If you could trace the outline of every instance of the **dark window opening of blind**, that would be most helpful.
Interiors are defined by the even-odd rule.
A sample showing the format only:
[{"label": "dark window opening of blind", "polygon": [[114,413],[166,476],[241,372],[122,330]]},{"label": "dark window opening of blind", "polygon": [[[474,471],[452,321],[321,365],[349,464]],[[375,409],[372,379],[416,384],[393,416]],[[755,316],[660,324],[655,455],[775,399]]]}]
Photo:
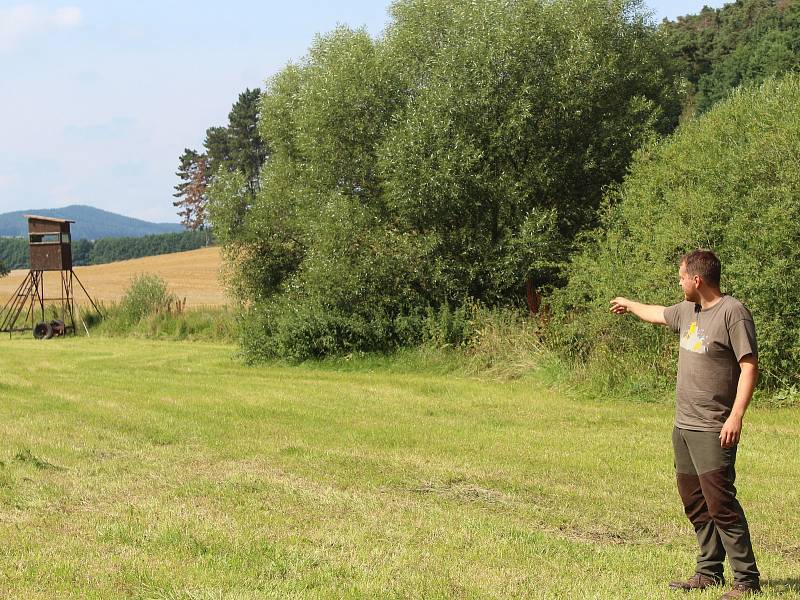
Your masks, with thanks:
[{"label": "dark window opening of blind", "polygon": [[61,239],[61,233],[48,233],[46,234],[30,234],[30,244],[56,244],[60,243]]}]

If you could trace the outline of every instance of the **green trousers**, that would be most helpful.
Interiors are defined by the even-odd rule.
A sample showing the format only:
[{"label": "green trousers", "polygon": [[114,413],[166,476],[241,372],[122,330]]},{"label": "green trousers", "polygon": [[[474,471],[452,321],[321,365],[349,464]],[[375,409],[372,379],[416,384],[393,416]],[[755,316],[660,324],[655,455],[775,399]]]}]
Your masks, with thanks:
[{"label": "green trousers", "polygon": [[715,579],[722,579],[726,554],[730,562],[735,583],[758,583],[760,575],[757,568],[747,523],[742,507],[736,498],[735,477],[736,446],[729,448],[720,447],[719,432],[703,432],[686,430],[675,427],[672,435],[678,489],[683,503],[685,512],[695,529],[700,548],[696,572]]}]

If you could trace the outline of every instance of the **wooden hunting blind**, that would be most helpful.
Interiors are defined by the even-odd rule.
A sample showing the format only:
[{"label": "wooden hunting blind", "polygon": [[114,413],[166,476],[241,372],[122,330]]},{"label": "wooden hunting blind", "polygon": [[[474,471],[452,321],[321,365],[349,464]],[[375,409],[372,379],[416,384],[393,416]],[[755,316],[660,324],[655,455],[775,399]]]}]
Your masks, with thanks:
[{"label": "wooden hunting blind", "polygon": [[[32,215],[26,215],[28,222],[30,270],[22,283],[0,313],[0,332],[15,332],[32,330],[34,336],[40,339],[63,335],[69,331],[76,334],[73,284],[76,280],[96,312],[100,311],[73,270],[71,244],[70,220]],[[44,272],[56,271],[60,273],[60,296],[44,297]],[[47,321],[45,306],[51,307],[51,314],[57,317]],[[37,324],[37,313],[42,316]]]},{"label": "wooden hunting blind", "polygon": [[70,224],[75,222],[68,220],[27,215],[28,222],[30,269],[44,271],[72,271],[72,262]]}]

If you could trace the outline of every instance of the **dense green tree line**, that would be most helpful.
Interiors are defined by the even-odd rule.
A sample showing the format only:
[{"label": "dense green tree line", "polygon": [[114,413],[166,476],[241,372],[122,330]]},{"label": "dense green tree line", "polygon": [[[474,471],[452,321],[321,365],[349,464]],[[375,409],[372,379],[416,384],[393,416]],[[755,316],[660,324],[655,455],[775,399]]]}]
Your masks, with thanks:
[{"label": "dense green tree line", "polygon": [[259,133],[270,151],[254,190],[245,171],[218,171],[210,189],[210,217],[233,270],[232,289],[250,310],[244,340],[251,359],[273,356],[303,357],[356,350],[383,350],[419,341],[432,314],[474,299],[488,305],[520,305],[527,286],[545,290],[561,282],[566,261],[576,235],[596,225],[604,188],[621,180],[633,153],[654,136],[675,128],[683,97],[676,67],[655,27],[642,18],[637,1],[599,3],[576,0],[481,0],[464,4],[443,0],[398,0],[391,7],[392,20],[383,36],[375,39],[363,31],[342,27],[316,40],[303,60],[288,66],[271,80],[260,101]]},{"label": "dense green tree line", "polygon": [[677,21],[663,23],[662,28],[693,89],[691,108],[701,112],[708,110],[713,104],[726,97],[738,86],[745,84],[758,85],[768,78],[800,69],[800,3],[795,0],[737,0],[719,9],[705,8],[697,15],[679,17]]},{"label": "dense green tree line", "polygon": [[753,312],[759,339],[760,369],[764,386],[800,391],[800,167],[800,75],[792,74],[780,80],[766,82],[761,89],[741,89],[702,116],[683,125],[672,137],[650,146],[637,157],[624,184],[610,193],[601,226],[588,236],[569,267],[569,284],[555,294],[552,334],[558,347],[581,362],[595,363],[610,383],[674,384],[674,343],[669,343],[667,330],[608,313],[608,300],[619,294],[653,304],[670,305],[683,300],[677,281],[677,265],[682,254],[697,247],[712,248],[722,260],[722,289],[743,301]]},{"label": "dense green tree line", "polygon": [[[210,231],[189,231],[185,232],[161,234],[138,237],[104,238],[93,241],[83,239],[75,240],[72,244],[73,264],[77,266],[106,263],[148,256],[198,249],[213,242],[213,237]],[[29,264],[28,240],[24,238],[0,238],[0,266],[4,263],[11,269],[27,269]]]},{"label": "dense green tree line", "polygon": [[27,268],[29,256],[28,255],[28,241],[22,238],[18,238],[0,237],[0,265],[4,264],[7,269]]},{"label": "dense green tree line", "polygon": [[[735,91],[797,69],[799,8],[794,0],[744,0],[656,26],[646,21],[636,0],[601,3],[578,0],[479,0],[467,4],[438,0],[395,0],[390,22],[382,37],[343,27],[316,38],[307,55],[272,77],[249,116],[257,119],[261,169],[228,160],[208,181],[209,213],[231,269],[230,288],[246,310],[242,340],[247,358],[300,358],[363,350],[387,350],[416,342],[473,303],[505,307],[524,306],[526,292],[545,291],[552,316],[549,340],[570,356],[596,363],[609,379],[621,374],[662,384],[671,355],[620,364],[615,356],[650,357],[664,347],[663,332],[607,317],[605,302],[618,293],[637,294],[646,301],[668,302],[677,256],[694,246],[714,246],[729,267],[729,288],[757,311],[767,312],[770,293],[785,299],[774,316],[760,320],[767,384],[786,383],[797,366],[793,328],[781,330],[781,320],[796,321],[791,295],[758,283],[749,254],[736,245],[752,222],[764,223],[752,247],[762,263],[776,251],[775,282],[785,281],[798,259],[778,246],[794,236],[792,198],[798,153],[790,139],[759,128],[759,119],[779,131],[776,111],[782,100],[795,102],[791,86],[744,91],[715,112],[712,107]],[[758,158],[771,155],[766,146],[746,145],[760,136],[778,145],[779,163],[759,167]],[[225,157],[229,132],[207,131],[206,147]],[[724,134],[747,150],[738,158],[719,136]],[[726,201],[742,204],[744,217],[733,215]],[[749,109],[764,93],[766,112]],[[676,139],[671,137],[682,111],[685,122]],[[766,201],[768,218],[755,214]]]},{"label": "dense green tree line", "polygon": [[[192,250],[209,245],[214,240],[210,232],[198,230],[185,232],[154,235],[135,238],[103,238],[95,241],[88,254],[88,260],[85,264],[100,264],[135,258]],[[87,241],[81,239],[78,243]]]}]

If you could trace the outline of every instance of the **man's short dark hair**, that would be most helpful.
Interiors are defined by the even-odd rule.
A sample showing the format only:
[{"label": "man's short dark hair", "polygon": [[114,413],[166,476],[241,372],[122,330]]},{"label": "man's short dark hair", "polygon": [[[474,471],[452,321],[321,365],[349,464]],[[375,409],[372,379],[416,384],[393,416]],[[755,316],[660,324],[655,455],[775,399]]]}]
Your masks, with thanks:
[{"label": "man's short dark hair", "polygon": [[716,287],[720,286],[721,265],[720,261],[716,255],[710,250],[705,250],[699,249],[690,252],[682,257],[681,264],[685,265],[686,272],[692,276],[698,275],[708,284]]}]

